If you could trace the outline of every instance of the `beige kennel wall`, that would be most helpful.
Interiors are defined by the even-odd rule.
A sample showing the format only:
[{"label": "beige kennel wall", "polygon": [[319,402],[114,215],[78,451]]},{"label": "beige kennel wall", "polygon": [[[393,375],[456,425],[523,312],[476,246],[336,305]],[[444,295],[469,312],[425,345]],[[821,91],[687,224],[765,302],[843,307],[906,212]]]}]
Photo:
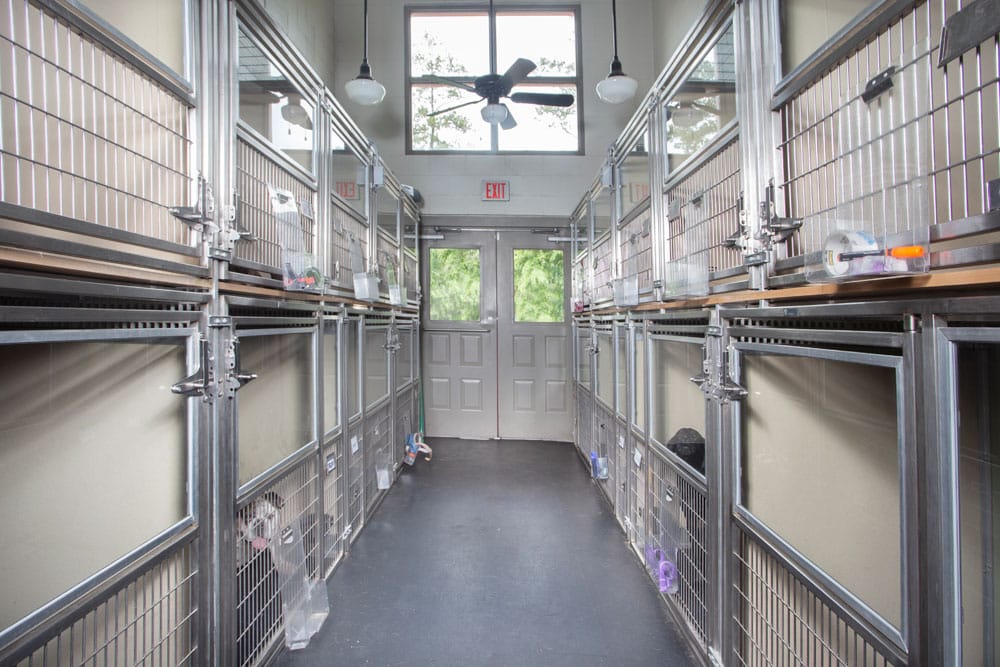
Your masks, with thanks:
[{"label": "beige kennel wall", "polygon": [[896,375],[892,368],[804,357],[746,354],[742,356],[742,384],[750,393],[742,405],[742,504],[796,549],[899,629],[902,616],[900,481],[898,445]]},{"label": "beige kennel wall", "polygon": [[701,344],[655,339],[651,341],[653,393],[653,404],[651,434],[655,440],[664,445],[681,427],[693,428],[705,437],[705,398],[700,389],[689,379],[701,373],[703,349]]},{"label": "beige kennel wall", "polygon": [[175,344],[153,344],[142,342],[73,342],[0,346],[0,490],[0,528],[5,536],[0,566],[0,628],[8,626],[181,520],[187,513],[188,438],[186,400],[171,393],[171,385],[187,375],[185,345],[180,340]]},{"label": "beige kennel wall", "polygon": [[336,323],[328,323],[326,333],[322,336],[323,356],[323,429],[325,433],[331,432],[339,423],[339,392],[337,382],[337,377],[339,365],[336,327]]},{"label": "beige kennel wall", "polygon": [[239,429],[239,483],[243,485],[313,440],[312,344],[313,338],[311,332],[258,336],[240,335],[241,368],[245,372],[257,373],[259,379],[243,386],[237,394]]},{"label": "beige kennel wall", "polygon": [[871,5],[874,0],[781,0],[779,4],[782,25],[781,29],[782,49],[782,72],[786,74],[803,62],[821,45],[847,24],[862,11]]},{"label": "beige kennel wall", "polygon": [[185,0],[131,0],[124,2],[117,0],[78,0],[85,6],[180,75],[185,75],[184,49],[185,45]]}]

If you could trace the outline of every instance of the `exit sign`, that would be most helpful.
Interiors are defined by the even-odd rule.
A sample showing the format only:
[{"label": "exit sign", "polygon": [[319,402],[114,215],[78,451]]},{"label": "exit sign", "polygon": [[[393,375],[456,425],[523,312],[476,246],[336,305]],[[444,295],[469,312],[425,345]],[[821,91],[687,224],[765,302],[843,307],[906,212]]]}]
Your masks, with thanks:
[{"label": "exit sign", "polygon": [[509,201],[510,195],[509,181],[497,181],[483,180],[481,193],[482,201]]}]

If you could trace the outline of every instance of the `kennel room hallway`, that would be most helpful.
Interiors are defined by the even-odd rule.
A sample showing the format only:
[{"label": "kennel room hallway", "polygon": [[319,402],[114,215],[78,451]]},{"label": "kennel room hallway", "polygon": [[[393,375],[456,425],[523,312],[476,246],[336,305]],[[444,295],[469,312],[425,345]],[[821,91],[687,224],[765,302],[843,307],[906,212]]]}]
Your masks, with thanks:
[{"label": "kennel room hallway", "polygon": [[305,650],[283,652],[276,663],[285,667],[312,665],[664,665],[672,667],[693,664],[661,598],[627,545],[607,503],[592,482],[571,444],[522,441],[484,441],[433,439],[433,461],[418,460],[414,467],[406,469],[329,581],[330,616]]}]

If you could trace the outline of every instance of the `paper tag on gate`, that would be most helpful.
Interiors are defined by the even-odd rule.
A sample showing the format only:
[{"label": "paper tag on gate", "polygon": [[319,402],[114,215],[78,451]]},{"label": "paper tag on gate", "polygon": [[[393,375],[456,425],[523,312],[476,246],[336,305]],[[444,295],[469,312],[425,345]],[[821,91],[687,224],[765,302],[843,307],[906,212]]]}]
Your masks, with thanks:
[{"label": "paper tag on gate", "polygon": [[619,448],[624,449],[625,447],[625,438],[623,435],[619,435],[618,438],[618,444]]},{"label": "paper tag on gate", "polygon": [[634,460],[636,466],[640,466],[642,461],[642,453],[637,447],[634,451],[633,461]]},{"label": "paper tag on gate", "polygon": [[328,473],[332,473],[336,468],[336,458],[335,454],[329,454],[326,459],[326,469]]},{"label": "paper tag on gate", "polygon": [[357,436],[351,436],[351,450],[352,454],[357,453],[359,449],[359,442]]}]

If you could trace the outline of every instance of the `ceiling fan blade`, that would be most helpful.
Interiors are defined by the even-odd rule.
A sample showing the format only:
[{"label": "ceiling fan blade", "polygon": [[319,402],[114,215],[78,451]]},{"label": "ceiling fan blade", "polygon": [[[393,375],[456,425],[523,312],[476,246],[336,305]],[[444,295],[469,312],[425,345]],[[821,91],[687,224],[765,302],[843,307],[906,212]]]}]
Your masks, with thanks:
[{"label": "ceiling fan blade", "polygon": [[502,76],[505,82],[509,82],[511,87],[523,81],[531,71],[533,71],[536,67],[535,63],[524,58],[518,58],[508,69]]},{"label": "ceiling fan blade", "polygon": [[523,92],[511,94],[510,98],[513,102],[562,107],[570,107],[574,102],[574,96],[569,94],[531,93]]},{"label": "ceiling fan blade", "polygon": [[477,99],[469,101],[450,107],[432,112],[425,115],[425,117],[431,117],[452,111],[474,104],[478,103],[482,101],[482,99]]},{"label": "ceiling fan blade", "polygon": [[505,119],[499,124],[502,129],[507,130],[512,129],[517,126],[517,121],[509,111]]},{"label": "ceiling fan blade", "polygon": [[454,80],[436,75],[428,75],[424,78],[434,81],[455,87],[471,92],[476,93],[476,89],[473,86]]}]

